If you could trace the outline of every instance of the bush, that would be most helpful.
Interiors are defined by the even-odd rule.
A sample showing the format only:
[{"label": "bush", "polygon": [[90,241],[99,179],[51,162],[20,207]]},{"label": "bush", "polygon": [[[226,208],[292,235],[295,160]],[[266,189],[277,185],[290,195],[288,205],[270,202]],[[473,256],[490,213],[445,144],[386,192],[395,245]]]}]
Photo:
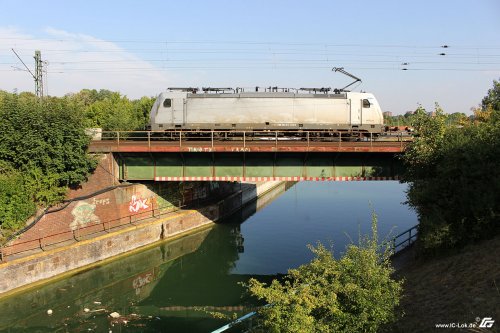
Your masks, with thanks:
[{"label": "bush", "polygon": [[431,254],[447,249],[463,246],[468,243],[495,235],[499,229],[500,177],[499,163],[500,149],[500,114],[491,110],[489,112],[481,111],[481,121],[471,122],[460,128],[452,127],[446,128],[440,118],[441,111],[437,109],[436,116],[427,116],[424,111],[419,119],[422,126],[416,132],[416,139],[407,149],[403,157],[406,169],[403,181],[410,184],[407,194],[408,202],[419,214],[419,247],[422,254]]},{"label": "bush", "polygon": [[36,205],[47,206],[55,203],[63,199],[68,187],[75,187],[85,180],[89,173],[95,168],[97,161],[87,154],[87,148],[91,139],[85,134],[82,113],[70,106],[65,99],[50,97],[40,100],[30,93],[12,94],[1,92],[0,97],[0,165],[3,169],[0,181],[1,192],[0,205],[0,223],[3,228],[12,230],[20,227],[29,215],[34,212]]},{"label": "bush", "polygon": [[3,161],[0,161],[0,224],[1,230],[0,235],[0,239],[7,235],[9,231],[21,228],[24,224],[27,218],[33,214],[36,208],[34,203],[31,199],[30,192],[25,186],[22,174],[7,163]]},{"label": "bush", "polygon": [[376,332],[380,326],[395,319],[394,308],[398,305],[403,283],[391,279],[392,270],[389,260],[389,252],[387,247],[379,248],[377,244],[376,219],[374,218],[372,237],[363,239],[359,246],[349,245],[343,257],[337,261],[333,256],[331,251],[318,242],[317,247],[309,247],[316,257],[309,263],[288,271],[287,278],[282,282],[275,280],[268,286],[254,279],[250,279],[248,287],[251,294],[272,305],[259,310],[265,332]]}]

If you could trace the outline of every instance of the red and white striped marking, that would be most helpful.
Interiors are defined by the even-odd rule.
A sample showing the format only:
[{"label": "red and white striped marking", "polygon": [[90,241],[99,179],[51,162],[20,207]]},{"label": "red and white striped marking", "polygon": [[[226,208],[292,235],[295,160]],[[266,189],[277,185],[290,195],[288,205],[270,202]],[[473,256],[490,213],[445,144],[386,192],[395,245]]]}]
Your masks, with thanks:
[{"label": "red and white striped marking", "polygon": [[155,177],[155,181],[235,181],[239,182],[244,181],[309,181],[376,181],[397,180],[400,178],[396,177]]}]

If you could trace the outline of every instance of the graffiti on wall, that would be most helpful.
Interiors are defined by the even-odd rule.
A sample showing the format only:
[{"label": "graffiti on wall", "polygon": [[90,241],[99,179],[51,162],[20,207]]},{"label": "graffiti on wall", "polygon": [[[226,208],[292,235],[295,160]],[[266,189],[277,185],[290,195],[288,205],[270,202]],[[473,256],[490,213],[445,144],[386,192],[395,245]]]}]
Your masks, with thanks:
[{"label": "graffiti on wall", "polygon": [[92,203],[95,205],[109,205],[111,202],[109,198],[102,198],[100,199],[92,198]]},{"label": "graffiti on wall", "polygon": [[151,205],[151,198],[141,198],[141,196],[137,194],[133,194],[129,203],[129,210],[131,213],[135,213],[140,211],[141,210],[148,209]]},{"label": "graffiti on wall", "polygon": [[86,226],[92,223],[100,223],[99,216],[95,215],[95,211],[96,205],[94,204],[90,204],[84,201],[79,201],[75,206],[71,212],[74,218],[70,225],[71,230],[75,230]]},{"label": "graffiti on wall", "polygon": [[151,270],[151,271],[143,273],[137,276],[132,282],[132,286],[135,290],[136,295],[139,295],[142,288],[143,287],[150,283],[154,281],[155,277],[154,270]]}]

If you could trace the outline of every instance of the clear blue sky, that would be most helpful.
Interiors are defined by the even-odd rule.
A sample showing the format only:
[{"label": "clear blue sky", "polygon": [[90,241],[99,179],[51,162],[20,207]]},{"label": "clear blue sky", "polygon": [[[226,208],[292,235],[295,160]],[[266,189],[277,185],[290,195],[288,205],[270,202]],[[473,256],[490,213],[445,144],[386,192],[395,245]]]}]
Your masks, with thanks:
[{"label": "clear blue sky", "polygon": [[1,0],[0,8],[0,90],[33,91],[33,81],[10,49],[15,49],[32,70],[34,49],[41,50],[43,59],[47,61],[47,87],[50,95],[60,95],[86,88],[117,90],[133,98],[145,95],[155,95],[169,86],[250,86],[319,87],[325,86],[340,87],[349,83],[349,79],[331,71],[333,66],[342,67],[364,80],[355,90],[373,91],[384,109],[399,114],[416,108],[419,102],[430,111],[436,101],[448,112],[469,112],[470,107],[477,105],[492,85],[492,81],[500,79],[500,0],[345,1],[205,1],[93,1],[45,1]]}]

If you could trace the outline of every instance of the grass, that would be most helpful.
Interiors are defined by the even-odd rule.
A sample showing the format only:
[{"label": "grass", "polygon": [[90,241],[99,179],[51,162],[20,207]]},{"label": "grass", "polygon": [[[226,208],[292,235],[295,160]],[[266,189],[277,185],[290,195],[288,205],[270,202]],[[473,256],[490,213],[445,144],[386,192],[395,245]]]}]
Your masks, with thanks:
[{"label": "grass", "polygon": [[[404,289],[404,295],[398,310],[403,314],[400,320],[386,329],[391,332],[500,332],[500,235],[492,239],[468,246],[455,253],[425,260],[418,260],[409,255],[409,260],[396,272],[396,278],[405,278]],[[476,318],[492,317],[495,322],[492,328],[486,329],[451,329],[435,328],[435,324],[442,323],[474,323]]]}]

